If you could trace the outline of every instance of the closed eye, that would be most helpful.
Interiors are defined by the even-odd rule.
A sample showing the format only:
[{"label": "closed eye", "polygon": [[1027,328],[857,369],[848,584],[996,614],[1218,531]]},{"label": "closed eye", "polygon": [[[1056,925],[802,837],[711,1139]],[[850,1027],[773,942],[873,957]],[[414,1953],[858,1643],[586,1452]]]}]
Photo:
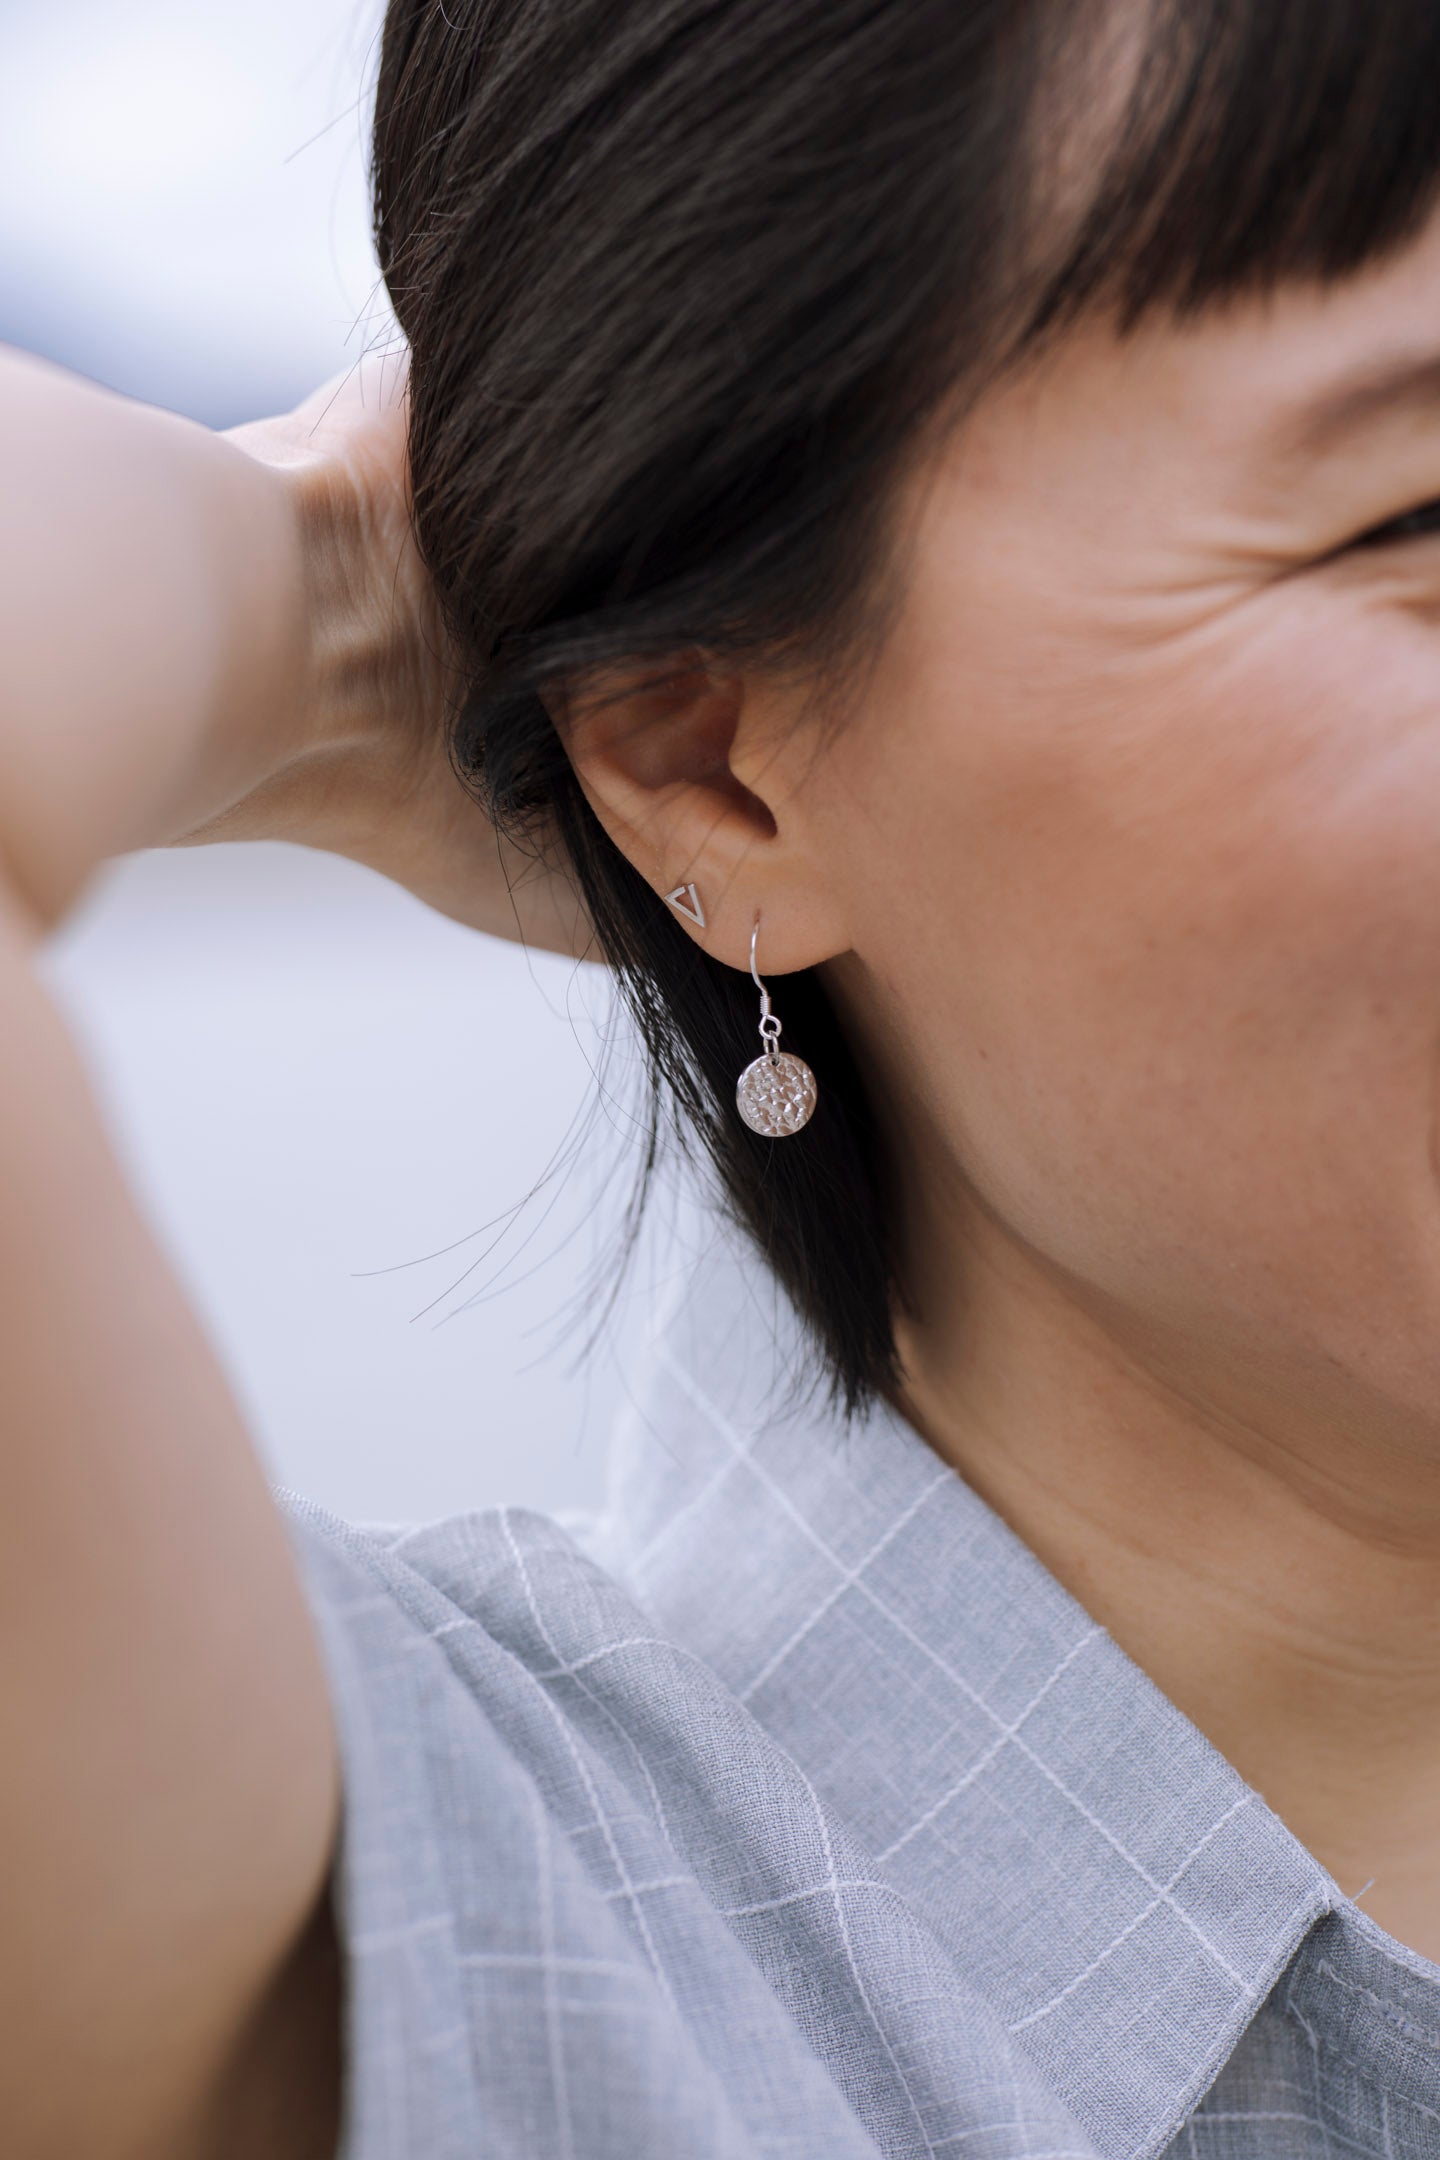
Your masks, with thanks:
[{"label": "closed eye", "polygon": [[1349,544],[1355,548],[1377,547],[1440,534],[1440,499],[1418,507],[1367,531]]}]

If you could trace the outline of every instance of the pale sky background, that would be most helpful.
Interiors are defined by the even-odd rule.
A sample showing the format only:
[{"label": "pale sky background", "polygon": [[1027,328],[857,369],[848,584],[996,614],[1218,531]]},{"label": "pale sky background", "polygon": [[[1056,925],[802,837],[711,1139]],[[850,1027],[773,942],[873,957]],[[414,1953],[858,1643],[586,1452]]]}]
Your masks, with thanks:
[{"label": "pale sky background", "polygon": [[[503,1499],[560,1510],[598,1497],[609,1418],[643,1369],[648,1314],[693,1221],[677,1200],[680,1240],[655,1240],[599,1352],[578,1367],[596,1262],[605,1273],[632,1164],[626,1145],[635,1061],[602,972],[476,937],[359,867],[295,848],[233,846],[136,857],[110,870],[47,959],[51,981],[77,1029],[132,1179],[209,1325],[272,1476],[355,1518],[408,1520]],[[217,427],[286,406],[391,331],[371,252],[361,156],[377,9],[366,0],[0,0],[0,337]],[[617,1037],[613,1077],[575,1166],[531,1195],[597,1095],[594,1070],[607,1037]],[[496,1249],[478,1228],[522,1203]]]}]

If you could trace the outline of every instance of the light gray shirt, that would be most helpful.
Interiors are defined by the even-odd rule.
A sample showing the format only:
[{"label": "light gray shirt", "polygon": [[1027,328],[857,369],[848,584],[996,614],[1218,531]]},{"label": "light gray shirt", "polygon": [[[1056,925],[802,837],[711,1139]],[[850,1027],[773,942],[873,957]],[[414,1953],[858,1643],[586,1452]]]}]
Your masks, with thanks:
[{"label": "light gray shirt", "polygon": [[345,2160],[1101,2160],[1440,2156],[1440,1970],[1385,1935],[984,1503],[889,1410],[853,1430],[785,1392],[801,1361],[793,1326],[764,1275],[717,1245],[663,1330],[650,1395],[624,1420],[604,1518],[567,1526],[518,1510],[487,1511],[413,1528],[351,1526],[280,1493],[320,1631],[341,1738],[346,1801],[335,1888],[346,1967]]}]

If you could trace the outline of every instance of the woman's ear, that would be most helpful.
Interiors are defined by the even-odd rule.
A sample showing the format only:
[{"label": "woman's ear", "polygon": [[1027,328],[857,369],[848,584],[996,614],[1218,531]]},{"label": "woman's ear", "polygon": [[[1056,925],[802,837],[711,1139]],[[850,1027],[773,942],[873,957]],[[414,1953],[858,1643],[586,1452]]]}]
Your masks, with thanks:
[{"label": "woman's ear", "polygon": [[691,918],[688,903],[675,911],[703,948],[733,967],[749,967],[751,932],[758,914],[763,920],[761,955],[764,971],[782,974],[831,958],[849,944],[837,911],[838,891],[815,856],[805,814],[804,772],[814,755],[813,720],[804,717],[803,700],[737,672],[719,672],[689,653],[670,663],[592,676],[581,691],[550,692],[545,699],[588,801],[611,839],[652,887],[660,904],[693,884],[704,923]]}]

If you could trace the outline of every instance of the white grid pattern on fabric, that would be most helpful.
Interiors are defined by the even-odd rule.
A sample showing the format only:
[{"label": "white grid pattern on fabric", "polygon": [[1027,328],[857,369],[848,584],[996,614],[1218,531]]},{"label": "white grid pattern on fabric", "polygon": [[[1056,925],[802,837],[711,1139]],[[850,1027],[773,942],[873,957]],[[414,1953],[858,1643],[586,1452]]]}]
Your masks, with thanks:
[{"label": "white grid pattern on fabric", "polygon": [[[346,2160],[802,2160],[1340,2160],[1440,2160],[1440,1975],[1363,1924],[1287,1830],[984,1505],[889,1413],[844,1443],[827,1421],[763,1415],[757,1361],[723,1289],[697,1369],[678,1342],[660,1360],[651,1420],[660,1436],[634,1508],[621,1495],[591,1544],[520,1510],[364,1533],[296,1505],[297,1548],[320,1625],[342,1737],[346,1809],[338,1903],[348,1964]],[[746,1400],[729,1415],[716,1378],[734,1371]]]},{"label": "white grid pattern on fabric", "polygon": [[[1092,1831],[1099,1835],[1158,1903],[1167,1905],[1242,1997],[1253,1997],[1254,1985],[1238,1972],[1192,1916],[1171,1897],[1171,1889],[1219,1825],[1212,1826],[1195,1844],[1169,1886],[1159,1883],[1111,1830],[1026,1742],[999,1719],[979,1691],[935,1646],[919,1637],[864,1578],[866,1570],[887,1549],[897,1531],[918,1507],[919,1501],[883,1536],[861,1563],[849,1569],[829,1547],[790,1495],[773,1479],[753,1447],[743,1455],[744,1468],[766,1486],[772,1499],[835,1571],[839,1580],[837,1595],[852,1587],[871,1602],[884,1620],[903,1636],[919,1657],[934,1663],[995,1727],[998,1740],[1015,1745]],[[666,1369],[728,1447],[740,1455],[740,1444],[728,1423],[695,1381],[662,1346],[658,1354]],[[924,1501],[956,1484],[953,1473],[943,1472],[928,1485],[918,1499]],[[828,1602],[794,1637],[800,1641],[833,1601]],[[1050,1673],[1042,1697],[1060,1676],[1059,1665]],[[1229,1813],[1256,1797],[1246,1792]],[[758,1682],[740,1693],[745,1700]]]}]

